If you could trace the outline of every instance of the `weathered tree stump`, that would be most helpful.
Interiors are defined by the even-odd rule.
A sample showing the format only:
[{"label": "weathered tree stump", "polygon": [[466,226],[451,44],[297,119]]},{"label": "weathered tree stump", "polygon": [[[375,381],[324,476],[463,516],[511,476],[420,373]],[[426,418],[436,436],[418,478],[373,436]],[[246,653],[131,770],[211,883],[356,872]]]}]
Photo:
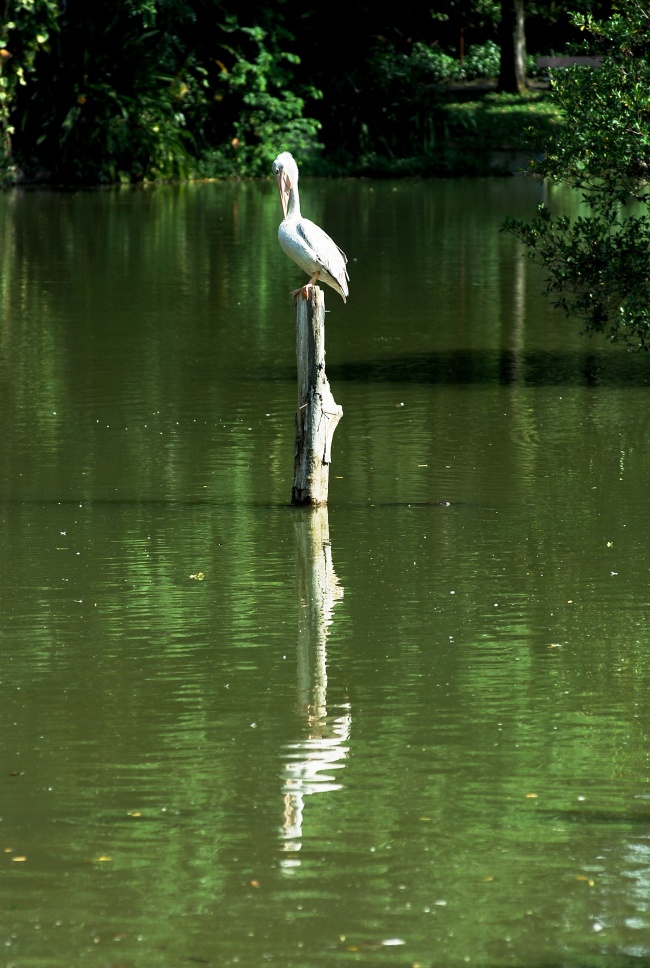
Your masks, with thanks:
[{"label": "weathered tree stump", "polygon": [[324,294],[318,286],[310,286],[306,300],[299,296],[296,300],[296,347],[298,374],[298,405],[296,415],[294,478],[291,500],[292,505],[326,506],[328,497],[329,470],[333,434],[343,413],[342,407],[335,403],[325,372],[325,338],[324,327],[325,313]]}]

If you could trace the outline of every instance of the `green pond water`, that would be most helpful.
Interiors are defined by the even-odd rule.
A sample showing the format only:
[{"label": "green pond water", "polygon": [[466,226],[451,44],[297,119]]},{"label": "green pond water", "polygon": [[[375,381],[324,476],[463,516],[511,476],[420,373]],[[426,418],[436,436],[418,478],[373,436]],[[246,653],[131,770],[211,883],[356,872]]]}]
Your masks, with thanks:
[{"label": "green pond water", "polygon": [[527,215],[546,195],[541,184],[518,178],[431,182],[303,181],[303,211],[328,231],[348,254],[352,291],[347,305],[327,288],[327,376],[344,414],[334,437],[328,510],[291,509],[296,383],[294,312],[288,292],[307,280],[276,243],[281,210],[273,181],[72,193],[21,191],[0,196],[0,963],[7,968],[154,968],[185,965],[403,968],[627,968],[650,963],[650,363],[585,337],[541,296],[542,273],[498,226],[506,214]]}]

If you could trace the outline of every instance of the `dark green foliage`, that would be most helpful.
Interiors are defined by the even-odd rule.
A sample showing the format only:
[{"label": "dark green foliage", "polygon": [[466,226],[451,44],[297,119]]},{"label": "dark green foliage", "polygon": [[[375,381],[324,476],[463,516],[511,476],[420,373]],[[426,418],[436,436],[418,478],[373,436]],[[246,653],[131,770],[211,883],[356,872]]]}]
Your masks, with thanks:
[{"label": "dark green foliage", "polygon": [[[213,137],[207,140],[217,147],[207,151],[202,164],[202,173],[213,175],[251,175],[268,174],[273,160],[281,150],[290,150],[303,161],[317,153],[321,147],[318,141],[319,122],[304,115],[307,98],[314,102],[322,96],[314,86],[298,85],[294,76],[301,59],[297,55],[281,49],[281,43],[291,41],[291,35],[260,24],[254,27],[242,26],[231,16],[224,25],[224,38],[220,49],[221,59],[217,60],[218,73],[212,80],[214,90],[213,105],[220,105],[208,114],[208,122],[214,125]],[[223,130],[219,138],[218,122],[225,125],[230,137],[223,143]]]},{"label": "dark green foliage", "polygon": [[585,212],[573,221],[564,216],[555,216],[543,205],[532,222],[509,219],[505,225],[529,247],[531,256],[548,270],[547,288],[556,303],[569,314],[583,318],[586,332],[604,333],[612,341],[622,341],[631,347],[647,349],[650,344],[650,222],[647,214],[650,143],[650,17],[634,2],[621,3],[610,20],[600,23],[589,19],[581,23],[592,40],[591,50],[603,58],[600,68],[576,67],[557,73],[553,93],[566,121],[549,141],[545,160],[535,166],[539,174],[553,182],[564,183],[580,191]]},{"label": "dark green foliage", "polygon": [[58,0],[14,0],[5,4],[4,18],[0,23],[0,177],[5,178],[10,167],[12,137],[15,131],[12,118],[21,88],[44,89],[46,79],[37,71],[37,59],[50,50],[58,30]]},{"label": "dark green foliage", "polygon": [[281,17],[269,8],[252,12],[253,24],[244,24],[218,0],[114,0],[90,6],[83,0],[56,2],[12,0],[13,22],[2,41],[7,65],[21,64],[20,72],[0,74],[7,93],[3,122],[5,154],[29,176],[48,175],[56,181],[95,183],[185,176],[197,172],[197,160],[216,145],[211,164],[221,174],[262,174],[280,147],[316,151],[318,122],[305,116],[305,97],[317,98],[319,92],[294,78],[300,57],[284,49],[294,38],[283,28]]},{"label": "dark green foliage", "polygon": [[470,46],[462,66],[462,76],[468,79],[481,77],[494,78],[498,76],[500,64],[500,50],[497,44],[493,41],[488,40],[485,44]]},{"label": "dark green foliage", "polygon": [[[3,0],[6,16],[0,32],[0,160],[9,176],[92,183],[204,175],[266,175],[271,160],[282,147],[293,151],[306,172],[347,171],[433,174],[449,151],[445,90],[450,82],[497,76],[500,0],[404,0],[397,6],[382,6],[371,0],[328,0],[327,8],[294,0],[253,0],[245,4],[230,0]],[[580,35],[565,17],[570,0],[557,0],[551,5],[530,5],[531,33],[535,37]],[[581,10],[602,9],[603,0],[574,0]]]},{"label": "dark green foliage", "polygon": [[[59,4],[50,43],[35,52],[32,82],[17,89],[11,111],[14,159],[28,175],[46,171],[56,180],[91,183],[184,173],[188,156],[184,116],[178,105],[183,82],[181,69],[183,57],[175,30],[192,14],[186,4],[177,0],[166,2],[112,2],[94,5],[91,17],[83,0],[70,0],[65,4]],[[10,51],[14,40],[10,33],[8,43]]]}]

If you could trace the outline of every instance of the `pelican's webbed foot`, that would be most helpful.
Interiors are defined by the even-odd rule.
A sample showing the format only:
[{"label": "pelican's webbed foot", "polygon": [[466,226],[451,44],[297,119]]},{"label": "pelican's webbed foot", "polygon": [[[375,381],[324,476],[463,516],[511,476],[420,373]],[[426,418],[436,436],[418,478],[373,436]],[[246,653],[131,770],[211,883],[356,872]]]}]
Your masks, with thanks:
[{"label": "pelican's webbed foot", "polygon": [[303,299],[307,299],[309,289],[318,281],[320,274],[320,268],[314,274],[308,283],[304,286],[292,291],[291,295],[294,299],[300,294]]}]

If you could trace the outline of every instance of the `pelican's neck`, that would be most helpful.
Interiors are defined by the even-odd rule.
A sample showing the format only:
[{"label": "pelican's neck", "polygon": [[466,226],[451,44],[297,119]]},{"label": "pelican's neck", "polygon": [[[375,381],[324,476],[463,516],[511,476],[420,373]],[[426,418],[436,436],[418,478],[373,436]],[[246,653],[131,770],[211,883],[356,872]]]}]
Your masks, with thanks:
[{"label": "pelican's neck", "polygon": [[291,183],[291,188],[288,199],[287,206],[287,218],[300,218],[301,214],[298,184],[298,179],[296,174],[296,178]]}]

